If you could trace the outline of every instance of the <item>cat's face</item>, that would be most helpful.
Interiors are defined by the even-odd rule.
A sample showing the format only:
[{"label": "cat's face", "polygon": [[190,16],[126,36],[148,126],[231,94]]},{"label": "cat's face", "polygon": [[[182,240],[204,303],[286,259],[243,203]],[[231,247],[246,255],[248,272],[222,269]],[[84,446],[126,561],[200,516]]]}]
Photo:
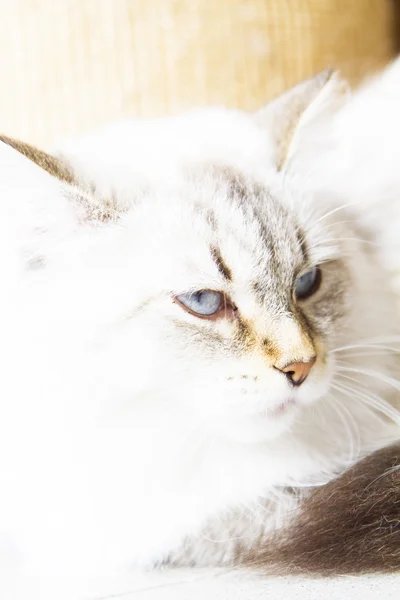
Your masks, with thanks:
[{"label": "cat's face", "polygon": [[179,414],[182,410],[214,431],[242,441],[256,441],[277,436],[288,429],[306,406],[322,398],[327,393],[334,367],[329,351],[337,343],[338,335],[348,313],[348,300],[352,287],[351,271],[340,253],[341,244],[331,242],[337,234],[327,218],[326,230],[317,222],[323,214],[293,206],[291,198],[272,194],[267,188],[230,170],[215,167],[186,175],[175,189],[150,194],[128,219],[125,232],[139,243],[134,253],[141,258],[132,262],[132,275],[146,290],[119,330],[110,354],[129,357],[129,361],[113,367],[121,369],[118,379],[125,383],[127,392],[138,372],[143,391],[159,397],[161,408]]}]

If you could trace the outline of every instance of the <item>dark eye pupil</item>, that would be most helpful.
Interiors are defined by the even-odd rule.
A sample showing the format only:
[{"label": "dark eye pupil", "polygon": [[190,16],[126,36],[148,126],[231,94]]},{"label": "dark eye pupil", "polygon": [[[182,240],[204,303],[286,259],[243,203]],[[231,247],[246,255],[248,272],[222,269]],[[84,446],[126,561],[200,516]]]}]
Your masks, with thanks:
[{"label": "dark eye pupil", "polygon": [[295,291],[296,299],[305,299],[309,297],[315,293],[318,289],[320,285],[321,281],[321,270],[317,267],[315,267],[297,279],[295,287]]},{"label": "dark eye pupil", "polygon": [[203,299],[204,295],[204,293],[202,290],[201,292],[197,292],[194,294],[195,300],[196,302],[201,303]]}]

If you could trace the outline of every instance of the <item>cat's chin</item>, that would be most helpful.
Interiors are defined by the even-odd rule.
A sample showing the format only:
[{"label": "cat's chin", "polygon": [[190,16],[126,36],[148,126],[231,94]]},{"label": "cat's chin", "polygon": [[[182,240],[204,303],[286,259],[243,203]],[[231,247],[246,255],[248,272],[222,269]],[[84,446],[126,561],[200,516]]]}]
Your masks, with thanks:
[{"label": "cat's chin", "polygon": [[321,380],[292,393],[280,400],[276,397],[273,402],[270,398],[268,403],[256,403],[252,408],[248,407],[249,411],[231,411],[230,415],[225,418],[218,419],[216,427],[220,435],[227,439],[241,443],[261,443],[276,439],[293,430],[303,411],[309,406],[319,402],[324,396],[329,388],[330,379],[326,377]]},{"label": "cat's chin", "polygon": [[299,411],[299,406],[291,399],[274,409],[267,409],[258,413],[250,415],[244,415],[240,418],[234,419],[228,419],[216,425],[217,434],[224,438],[234,442],[250,444],[257,444],[273,440],[290,431],[297,418]]}]

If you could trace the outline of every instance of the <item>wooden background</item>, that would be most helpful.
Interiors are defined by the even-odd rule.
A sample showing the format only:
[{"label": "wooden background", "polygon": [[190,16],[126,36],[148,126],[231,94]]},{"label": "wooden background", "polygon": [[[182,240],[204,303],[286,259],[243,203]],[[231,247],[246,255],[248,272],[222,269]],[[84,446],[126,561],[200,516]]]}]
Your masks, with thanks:
[{"label": "wooden background", "polygon": [[253,110],[297,81],[331,65],[338,67],[354,82],[387,63],[396,51],[394,35],[395,19],[393,2],[388,0],[0,0],[0,69],[2,85],[0,100],[1,132],[47,147],[65,136],[85,131],[118,117],[169,114],[190,107],[208,104],[221,104]]}]

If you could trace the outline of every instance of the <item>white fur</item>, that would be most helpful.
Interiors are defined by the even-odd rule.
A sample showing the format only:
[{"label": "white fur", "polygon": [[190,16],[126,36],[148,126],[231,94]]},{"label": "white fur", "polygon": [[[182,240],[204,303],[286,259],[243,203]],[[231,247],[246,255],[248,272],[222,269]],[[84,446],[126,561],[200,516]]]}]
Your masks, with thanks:
[{"label": "white fur", "polygon": [[[345,170],[348,179],[337,185],[337,179],[308,176],[325,157],[297,157],[301,168],[277,174],[273,164],[273,142],[251,117],[234,111],[207,110],[181,117],[151,122],[123,122],[65,147],[63,151],[83,181],[95,181],[97,198],[111,198],[122,212],[117,222],[78,224],[70,199],[75,193],[4,144],[0,144],[0,237],[2,285],[0,304],[2,375],[0,385],[0,575],[19,582],[25,577],[90,574],[97,577],[125,571],[135,565],[152,565],[177,552],[187,535],[200,539],[192,554],[198,563],[232,558],[221,542],[235,535],[223,525],[231,511],[241,535],[252,540],[253,533],[242,529],[252,514],[259,524],[256,532],[280,523],[294,500],[284,492],[285,485],[305,487],[324,482],[362,454],[399,434],[375,411],[328,388],[338,369],[333,352],[326,366],[319,362],[310,378],[296,393],[296,405],[280,416],[279,408],[289,394],[286,380],[254,354],[240,360],[228,355],[216,363],[211,351],[194,352],[189,345],[185,360],[165,360],[180,342],[165,318],[193,319],[159,290],[171,290],[171,294],[225,285],[206,251],[212,236],[196,218],[191,202],[213,206],[226,227],[221,239],[230,263],[239,274],[233,293],[244,315],[260,324],[262,335],[276,335],[289,353],[301,343],[297,326],[287,319],[276,325],[250,300],[249,285],[255,251],[239,251],[228,227],[257,239],[257,230],[250,224],[245,233],[241,215],[207,178],[201,183],[184,176],[183,170],[210,164],[228,166],[265,185],[310,230],[311,248],[316,263],[343,253],[355,279],[348,319],[332,336],[336,347],[381,339],[380,347],[399,344],[388,337],[398,334],[394,300],[376,252],[367,255],[349,225],[341,225],[342,211],[324,216],[349,201],[347,192],[361,200],[358,171],[348,169],[353,153],[342,162],[332,150],[331,163]],[[392,94],[378,84],[376,106],[374,87],[354,101],[339,119],[339,135],[351,128],[353,106],[364,106],[371,124],[380,112],[380,102]],[[383,348],[374,353],[372,342],[363,349],[362,369],[390,378],[393,366]],[[379,377],[368,377],[369,391],[395,405],[389,385]],[[389,158],[374,181],[377,190],[384,188],[388,175],[400,191],[398,168],[389,171]],[[131,316],[149,295],[157,300],[137,319]],[[353,139],[355,156],[364,142],[358,120]],[[204,530],[208,525],[217,536],[204,552]],[[215,325],[222,336],[229,337],[231,324],[222,322]],[[28,268],[32,258],[44,261],[44,269]],[[357,368],[361,357],[347,357],[347,366]],[[371,157],[368,153],[361,170],[370,173]],[[397,149],[388,127],[387,143]],[[324,219],[334,226],[331,240]],[[349,373],[363,381],[368,375]],[[211,332],[212,323],[200,324]],[[259,505],[268,502],[267,514]]]}]

